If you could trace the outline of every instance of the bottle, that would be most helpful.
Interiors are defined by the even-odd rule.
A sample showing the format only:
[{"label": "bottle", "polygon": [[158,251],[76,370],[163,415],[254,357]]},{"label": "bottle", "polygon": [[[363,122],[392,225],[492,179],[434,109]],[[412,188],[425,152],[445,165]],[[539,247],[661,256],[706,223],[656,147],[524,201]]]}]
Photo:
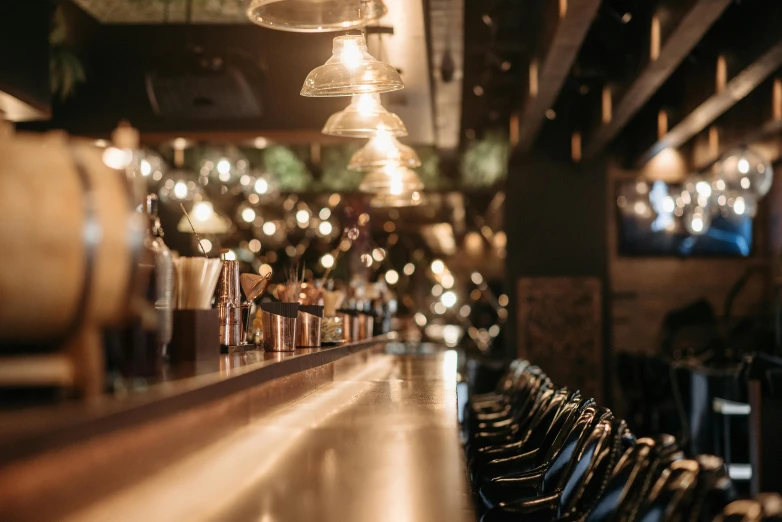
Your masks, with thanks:
[{"label": "bottle", "polygon": [[173,260],[171,252],[164,242],[164,232],[161,225],[158,213],[159,203],[158,197],[153,193],[146,196],[146,210],[149,220],[148,243],[154,254],[154,261],[153,276],[155,289],[152,296],[154,300],[154,307],[157,312],[157,326],[158,334],[157,339],[159,356],[165,356],[167,347],[171,340],[173,328],[172,296],[173,292]]}]

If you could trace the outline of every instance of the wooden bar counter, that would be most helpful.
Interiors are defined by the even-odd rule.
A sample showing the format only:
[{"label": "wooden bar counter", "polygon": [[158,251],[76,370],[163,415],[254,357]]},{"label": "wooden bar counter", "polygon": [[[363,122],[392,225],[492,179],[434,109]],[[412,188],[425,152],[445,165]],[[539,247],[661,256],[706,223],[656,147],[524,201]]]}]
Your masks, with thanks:
[{"label": "wooden bar counter", "polygon": [[211,385],[245,376],[247,386],[191,404],[188,408],[113,430],[107,428],[80,441],[59,445],[55,449],[8,462],[0,470],[0,520],[146,521],[376,521],[474,521],[458,434],[456,380],[457,352],[440,350],[426,355],[386,353],[386,339],[355,346],[342,346],[337,358],[327,349],[312,352],[322,364],[300,363],[302,369],[277,375],[254,384],[249,377],[269,360],[243,363],[240,355],[224,362],[222,376]]}]

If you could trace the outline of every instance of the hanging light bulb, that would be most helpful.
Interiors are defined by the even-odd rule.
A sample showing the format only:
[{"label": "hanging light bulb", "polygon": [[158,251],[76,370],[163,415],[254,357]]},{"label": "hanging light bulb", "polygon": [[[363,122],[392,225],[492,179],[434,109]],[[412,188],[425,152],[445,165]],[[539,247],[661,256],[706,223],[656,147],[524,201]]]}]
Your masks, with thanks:
[{"label": "hanging light bulb", "polygon": [[691,211],[685,214],[684,219],[684,224],[687,231],[692,235],[701,235],[707,232],[711,224],[711,213],[706,209],[702,207],[694,207]]},{"label": "hanging light bulb", "polygon": [[417,174],[413,171],[407,168],[399,166],[389,166],[380,170],[376,170],[367,174],[362,181],[359,187],[360,191],[368,193],[391,196],[397,198],[410,195],[423,189],[423,184]]},{"label": "hanging light bulb", "polygon": [[390,112],[383,107],[378,94],[360,94],[352,97],[350,105],[344,110],[331,115],[322,130],[323,134],[359,138],[372,138],[380,131],[384,131],[394,136],[406,136],[408,132],[402,120],[395,114]]},{"label": "hanging light bulb", "polygon": [[175,170],[169,172],[162,181],[159,190],[159,196],[162,201],[167,202],[171,201],[176,202],[196,200],[201,197],[201,189],[195,181],[196,177],[193,173],[183,170]]},{"label": "hanging light bulb", "polygon": [[717,172],[717,179],[724,181],[726,190],[735,191],[744,191],[751,195],[761,198],[769,192],[773,181],[773,169],[771,163],[767,161],[765,157],[753,149],[746,148],[729,151],[721,158]]},{"label": "hanging light bulb", "polygon": [[394,91],[405,88],[400,76],[395,68],[388,64],[377,60],[368,53],[365,37],[361,35],[347,35],[334,38],[332,56],[325,64],[314,69],[306,78],[300,94],[304,96],[313,97],[348,96],[365,93],[378,93]]},{"label": "hanging light bulb", "polygon": [[409,168],[421,167],[421,161],[414,149],[401,143],[392,135],[384,131],[381,131],[352,156],[348,165],[348,169],[358,171],[369,171],[383,168],[389,166],[399,166]]},{"label": "hanging light bulb", "polygon": [[371,21],[379,19],[387,13],[387,9],[381,0],[252,0],[246,13],[251,21],[259,25],[273,29],[297,32],[315,32],[344,30],[365,26]]}]

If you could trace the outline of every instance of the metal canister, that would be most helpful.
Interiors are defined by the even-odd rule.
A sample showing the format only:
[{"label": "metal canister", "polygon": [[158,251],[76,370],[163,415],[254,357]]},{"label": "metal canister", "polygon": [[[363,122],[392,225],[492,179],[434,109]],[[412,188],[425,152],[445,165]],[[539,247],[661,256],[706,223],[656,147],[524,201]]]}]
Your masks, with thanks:
[{"label": "metal canister", "polygon": [[297,323],[297,317],[287,317],[271,313],[262,309],[263,334],[263,346],[265,351],[272,352],[295,351],[295,343]]},{"label": "metal canister", "polygon": [[347,312],[342,311],[338,313],[338,317],[342,317],[343,327],[343,339],[347,342],[352,342],[353,340],[352,331],[353,315]]},{"label": "metal canister", "polygon": [[297,316],[296,347],[320,347],[321,343],[321,328],[322,318],[316,315],[307,312],[300,309]]}]

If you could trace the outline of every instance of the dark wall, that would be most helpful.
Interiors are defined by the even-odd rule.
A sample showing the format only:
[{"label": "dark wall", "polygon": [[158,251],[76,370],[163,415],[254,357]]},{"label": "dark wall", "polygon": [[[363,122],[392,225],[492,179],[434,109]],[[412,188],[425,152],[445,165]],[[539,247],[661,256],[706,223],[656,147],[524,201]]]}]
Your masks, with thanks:
[{"label": "dark wall", "polygon": [[[517,297],[510,300],[507,353],[513,357],[518,353],[517,286],[519,278],[534,277],[598,277],[602,287],[603,334],[602,339],[603,380],[608,376],[607,296],[609,295],[607,281],[607,178],[605,162],[600,160],[583,164],[572,164],[569,159],[555,160],[542,154],[523,156],[516,154],[510,160],[506,190],[507,272],[509,295]],[[608,388],[603,381],[603,398],[607,398]]]},{"label": "dark wall", "polygon": [[0,4],[0,76],[0,89],[44,112],[50,109],[51,101],[49,81],[49,34],[53,3],[46,0],[3,0]]},{"label": "dark wall", "polygon": [[[140,25],[98,24],[76,6],[66,2],[69,24],[86,76],[86,83],[78,87],[74,96],[63,103],[55,102],[52,121],[30,128],[60,128],[80,135],[107,135],[121,119],[126,119],[142,131],[174,132],[178,131],[279,130],[320,129],[330,114],[343,109],[348,103],[343,99],[304,98],[298,94],[309,71],[324,63],[331,55],[333,34],[303,34],[274,31],[250,24],[228,25],[194,25],[172,24]],[[147,93],[146,74],[151,71],[182,79],[182,96],[188,96],[187,88],[192,56],[188,51],[199,47],[207,59],[218,58],[242,71],[250,87],[261,101],[262,113],[259,117],[243,117],[196,119],[163,117],[155,114]]]}]

